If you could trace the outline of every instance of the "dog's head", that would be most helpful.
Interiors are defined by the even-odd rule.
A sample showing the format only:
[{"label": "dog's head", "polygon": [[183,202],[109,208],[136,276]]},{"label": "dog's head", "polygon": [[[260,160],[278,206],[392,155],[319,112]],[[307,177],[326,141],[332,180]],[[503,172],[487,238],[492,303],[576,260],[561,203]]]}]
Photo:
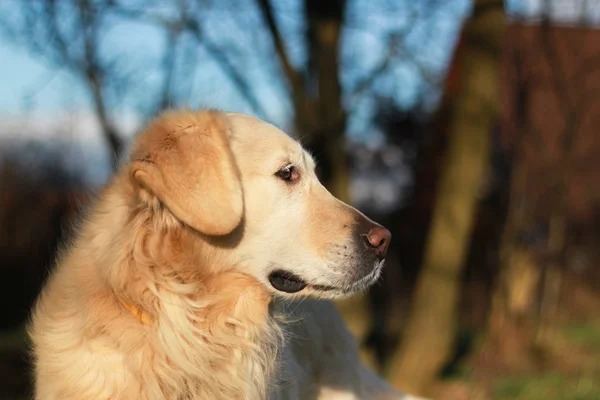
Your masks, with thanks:
[{"label": "dog's head", "polygon": [[195,241],[202,245],[204,262],[209,258],[213,268],[234,270],[251,275],[275,293],[286,296],[303,295],[333,298],[343,296],[368,287],[379,277],[391,236],[389,231],[369,219],[355,209],[333,197],[316,178],[314,160],[299,144],[277,128],[250,116],[212,111],[171,111],[154,120],[137,139],[132,152],[131,176],[140,190],[152,194],[177,219],[191,229]]}]

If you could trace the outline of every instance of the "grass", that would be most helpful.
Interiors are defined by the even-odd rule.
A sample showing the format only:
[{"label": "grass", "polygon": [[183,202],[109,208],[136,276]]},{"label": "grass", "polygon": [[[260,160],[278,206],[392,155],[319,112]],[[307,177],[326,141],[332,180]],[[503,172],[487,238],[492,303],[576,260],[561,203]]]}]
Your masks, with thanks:
[{"label": "grass", "polygon": [[578,322],[565,325],[561,331],[562,336],[572,353],[580,353],[579,360],[579,374],[568,374],[555,371],[523,376],[513,376],[497,378],[493,386],[493,400],[595,400],[600,399],[600,321],[593,322]]},{"label": "grass", "polygon": [[600,322],[581,322],[570,324],[564,327],[562,332],[565,339],[574,345],[586,348],[593,351],[600,351]]},{"label": "grass", "polygon": [[[499,370],[495,372],[492,368],[484,374],[485,378],[478,378],[470,362],[460,362],[455,364],[452,369],[447,371],[444,377],[447,384],[454,382],[469,386],[470,399],[503,400],[600,400],[600,320],[595,321],[584,321],[566,323],[559,331],[559,335],[549,350],[548,366],[541,370],[518,374]],[[466,399],[464,393],[444,397],[444,399]]]},{"label": "grass", "polygon": [[600,382],[595,374],[583,375],[577,378],[568,378],[557,373],[548,373],[532,376],[523,376],[505,377],[497,379],[494,386],[493,395],[493,399],[498,400],[594,400],[600,399]]}]

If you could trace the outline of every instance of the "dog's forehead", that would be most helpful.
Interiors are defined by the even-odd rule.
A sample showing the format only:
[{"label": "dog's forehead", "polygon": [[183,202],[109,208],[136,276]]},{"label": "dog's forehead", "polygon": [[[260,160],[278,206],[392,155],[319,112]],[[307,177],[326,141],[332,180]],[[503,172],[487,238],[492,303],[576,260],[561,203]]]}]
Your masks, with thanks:
[{"label": "dog's forehead", "polygon": [[299,149],[301,145],[281,130],[273,125],[249,115],[238,113],[225,113],[232,129],[233,139],[236,141],[253,145],[257,145],[260,143],[270,144],[274,146],[285,146],[291,149]]},{"label": "dog's forehead", "polygon": [[249,158],[253,164],[261,164],[260,159],[264,161],[302,163],[309,169],[314,169],[314,162],[311,157],[303,148],[299,143],[277,127],[259,119],[245,114],[231,113],[226,113],[231,129],[231,138],[232,148],[239,162]]}]

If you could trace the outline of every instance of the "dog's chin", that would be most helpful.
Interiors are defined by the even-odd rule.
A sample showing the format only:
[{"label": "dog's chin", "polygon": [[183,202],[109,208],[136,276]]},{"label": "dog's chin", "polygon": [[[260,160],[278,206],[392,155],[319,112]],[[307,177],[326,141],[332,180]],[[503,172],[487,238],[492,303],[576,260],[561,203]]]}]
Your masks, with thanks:
[{"label": "dog's chin", "polygon": [[283,296],[298,296],[324,298],[340,298],[349,296],[357,292],[365,290],[377,281],[380,276],[384,261],[382,260],[375,263],[372,269],[366,274],[349,282],[343,282],[311,283],[300,276],[290,271],[279,269],[273,271],[269,274],[268,279],[269,283],[276,293]]}]

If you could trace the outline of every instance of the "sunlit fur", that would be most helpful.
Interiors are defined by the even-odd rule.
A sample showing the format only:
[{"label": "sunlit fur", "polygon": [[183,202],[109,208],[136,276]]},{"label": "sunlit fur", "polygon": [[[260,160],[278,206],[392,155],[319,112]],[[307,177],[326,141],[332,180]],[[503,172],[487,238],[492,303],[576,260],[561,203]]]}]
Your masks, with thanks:
[{"label": "sunlit fur", "polygon": [[[135,140],[131,161],[124,164],[91,207],[73,243],[67,245],[33,311],[31,329],[35,370],[35,396],[37,400],[96,399],[126,400],[193,399],[395,399],[404,398],[360,363],[356,344],[331,303],[312,300],[300,302],[287,299],[268,284],[267,275],[274,266],[283,266],[315,283],[337,285],[337,296],[364,288],[379,275],[380,265],[367,266],[368,278],[359,279],[355,270],[360,265],[351,227],[362,214],[333,198],[318,182],[312,170],[312,162],[299,145],[276,128],[249,117],[208,111],[198,112],[170,112],[156,120]],[[293,161],[301,165],[304,180],[293,189],[273,176],[282,163]],[[152,322],[145,325],[122,306],[119,300],[143,310]],[[308,288],[303,295],[322,297],[333,295]]]}]

